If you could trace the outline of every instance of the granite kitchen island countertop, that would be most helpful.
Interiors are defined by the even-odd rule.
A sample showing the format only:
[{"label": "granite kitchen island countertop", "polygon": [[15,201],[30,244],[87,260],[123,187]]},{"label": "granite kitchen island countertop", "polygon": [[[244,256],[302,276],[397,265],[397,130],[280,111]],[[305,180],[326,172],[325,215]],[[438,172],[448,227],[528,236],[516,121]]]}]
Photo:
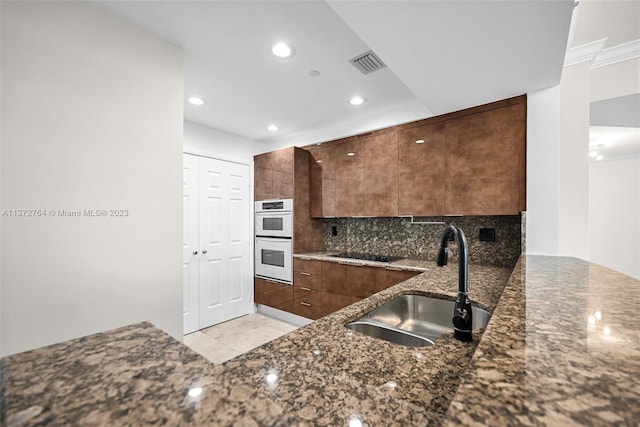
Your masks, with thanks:
[{"label": "granite kitchen island countertop", "polygon": [[[216,367],[147,322],[2,358],[2,423],[10,425],[125,425],[420,425],[638,425],[640,418],[640,329],[636,323],[640,283],[619,273],[573,258],[522,256],[515,269],[470,265],[470,299],[495,313],[481,339],[470,343],[459,342],[446,333],[432,347],[408,348],[358,334],[343,325],[400,294],[415,293],[453,299],[457,290],[457,266],[433,267],[416,276]],[[200,386],[202,394],[192,397],[188,391]]]}]

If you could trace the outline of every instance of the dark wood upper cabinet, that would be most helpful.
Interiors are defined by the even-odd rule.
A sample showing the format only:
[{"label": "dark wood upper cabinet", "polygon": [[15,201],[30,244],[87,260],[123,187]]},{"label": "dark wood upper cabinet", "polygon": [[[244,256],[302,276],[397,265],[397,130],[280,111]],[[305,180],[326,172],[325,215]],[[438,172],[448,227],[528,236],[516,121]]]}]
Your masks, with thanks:
[{"label": "dark wood upper cabinet", "polygon": [[306,147],[313,154],[310,163],[310,211],[312,217],[395,216],[486,215],[511,215],[526,210],[526,96],[520,96],[451,113],[343,139]]},{"label": "dark wood upper cabinet", "polygon": [[336,146],[333,144],[324,144],[306,147],[310,153],[309,164],[310,208],[310,214],[312,218],[332,217],[336,217],[336,181],[335,176],[337,168],[337,161]]},{"label": "dark wood upper cabinet", "polygon": [[254,200],[280,199],[290,199],[294,197],[294,147],[283,149],[254,156]]},{"label": "dark wood upper cabinet", "polygon": [[399,184],[398,209],[399,215],[431,216],[445,215],[445,123],[437,123],[414,127],[398,132],[398,154]]},{"label": "dark wood upper cabinet", "polygon": [[521,103],[484,112],[447,120],[445,129],[446,151],[445,200],[445,213],[452,215],[494,215],[517,214],[525,207],[524,181],[525,177],[524,158],[526,151],[525,143],[526,121],[525,105]]},{"label": "dark wood upper cabinet", "polygon": [[339,217],[364,216],[364,196],[365,192],[364,175],[365,147],[362,140],[355,139],[335,144],[335,150],[332,154],[335,158],[335,164],[337,168],[335,172],[336,179],[335,183],[336,201],[335,214]]},{"label": "dark wood upper cabinet", "polygon": [[364,198],[363,215],[370,216],[386,217],[398,215],[398,132],[391,132],[360,140],[363,157],[364,185]]}]

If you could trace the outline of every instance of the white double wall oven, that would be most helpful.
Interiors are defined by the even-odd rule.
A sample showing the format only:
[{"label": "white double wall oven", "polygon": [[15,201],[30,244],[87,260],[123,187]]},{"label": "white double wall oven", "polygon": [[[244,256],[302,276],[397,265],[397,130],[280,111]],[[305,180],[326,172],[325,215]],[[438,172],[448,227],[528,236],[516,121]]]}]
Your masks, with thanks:
[{"label": "white double wall oven", "polygon": [[282,199],[278,200],[255,201],[255,276],[261,278],[288,284],[292,284],[293,273],[292,260],[293,209],[293,199]]}]

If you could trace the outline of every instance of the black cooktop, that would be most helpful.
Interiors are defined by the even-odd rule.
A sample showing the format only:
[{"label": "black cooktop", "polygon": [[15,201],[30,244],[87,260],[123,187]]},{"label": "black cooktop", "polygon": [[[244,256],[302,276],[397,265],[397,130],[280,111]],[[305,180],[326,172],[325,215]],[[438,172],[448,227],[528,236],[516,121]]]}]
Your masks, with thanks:
[{"label": "black cooktop", "polygon": [[330,256],[334,257],[347,258],[371,261],[384,262],[392,262],[404,259],[404,257],[396,256],[390,256],[374,254],[362,253],[350,252],[341,253],[332,255]]}]

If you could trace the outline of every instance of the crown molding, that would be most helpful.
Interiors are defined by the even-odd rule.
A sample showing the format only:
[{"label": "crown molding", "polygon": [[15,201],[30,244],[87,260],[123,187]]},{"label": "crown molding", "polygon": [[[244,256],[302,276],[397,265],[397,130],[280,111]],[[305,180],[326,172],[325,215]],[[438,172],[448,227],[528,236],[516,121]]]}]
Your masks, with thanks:
[{"label": "crown molding", "polygon": [[635,40],[605,49],[607,38],[603,38],[595,41],[571,48],[566,52],[564,66],[567,67],[587,62],[590,63],[590,69],[595,69],[611,65],[631,59],[640,58],[640,39]]}]

